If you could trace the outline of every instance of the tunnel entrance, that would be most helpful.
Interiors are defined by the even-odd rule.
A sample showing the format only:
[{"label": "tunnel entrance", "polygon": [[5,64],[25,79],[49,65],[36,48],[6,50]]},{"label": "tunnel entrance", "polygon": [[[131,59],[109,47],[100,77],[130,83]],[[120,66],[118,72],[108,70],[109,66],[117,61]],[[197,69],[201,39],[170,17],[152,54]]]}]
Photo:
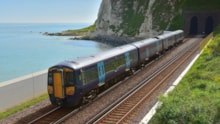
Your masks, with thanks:
[{"label": "tunnel entrance", "polygon": [[193,16],[190,22],[190,35],[194,35],[198,34],[198,19],[195,15],[194,18]]},{"label": "tunnel entrance", "polygon": [[214,27],[214,26],[213,22],[214,24],[213,19],[210,15],[209,17],[207,17],[206,21],[205,30],[205,34],[208,34],[212,32]]},{"label": "tunnel entrance", "polygon": [[209,34],[214,31],[215,27],[217,27],[220,23],[220,10],[208,10],[210,11],[203,10],[199,11],[201,10],[192,11],[190,10],[186,10],[183,12],[184,22],[184,28],[185,34],[190,35],[196,35],[200,34],[205,35]]}]

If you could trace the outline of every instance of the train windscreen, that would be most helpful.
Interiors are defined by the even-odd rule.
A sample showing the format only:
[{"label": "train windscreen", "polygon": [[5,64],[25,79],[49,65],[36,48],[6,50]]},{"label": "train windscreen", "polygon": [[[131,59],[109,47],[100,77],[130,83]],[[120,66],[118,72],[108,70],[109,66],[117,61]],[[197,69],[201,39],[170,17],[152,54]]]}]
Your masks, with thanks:
[{"label": "train windscreen", "polygon": [[72,69],[66,68],[51,68],[50,70],[49,68],[48,77],[48,92],[49,94],[53,94],[55,98],[63,99],[66,95],[73,95],[74,91],[74,79],[75,81],[74,75],[74,71]]}]

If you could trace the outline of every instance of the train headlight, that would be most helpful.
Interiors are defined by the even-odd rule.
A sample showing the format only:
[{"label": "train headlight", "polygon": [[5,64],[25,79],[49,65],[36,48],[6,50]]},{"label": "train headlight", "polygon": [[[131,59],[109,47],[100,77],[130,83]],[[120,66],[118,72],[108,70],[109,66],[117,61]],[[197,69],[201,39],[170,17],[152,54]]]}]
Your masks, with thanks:
[{"label": "train headlight", "polygon": [[48,86],[48,94],[53,94],[53,87],[52,86]]},{"label": "train headlight", "polygon": [[66,95],[74,95],[75,89],[75,87],[71,86],[73,87],[67,87],[66,90]]}]

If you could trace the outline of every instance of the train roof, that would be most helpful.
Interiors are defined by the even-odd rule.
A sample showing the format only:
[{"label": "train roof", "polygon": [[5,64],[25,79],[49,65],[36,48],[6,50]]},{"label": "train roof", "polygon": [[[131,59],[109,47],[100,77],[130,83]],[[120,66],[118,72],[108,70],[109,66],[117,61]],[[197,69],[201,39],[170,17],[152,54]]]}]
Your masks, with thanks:
[{"label": "train roof", "polygon": [[96,63],[100,61],[107,60],[105,59],[111,58],[118,55],[125,53],[129,51],[135,50],[136,48],[135,46],[131,45],[122,45],[124,46],[117,47],[103,52],[98,54],[89,56],[87,57],[77,58],[72,60],[68,60],[60,63],[54,66],[64,66],[75,69],[79,69],[85,66],[86,66]]},{"label": "train roof", "polygon": [[155,38],[161,39],[164,39],[172,36],[175,35],[183,33],[183,30],[177,30],[175,31],[171,31],[160,35]]},{"label": "train roof", "polygon": [[161,39],[165,39],[174,35],[170,32],[168,33],[166,33],[158,36],[155,38]]},{"label": "train roof", "polygon": [[142,40],[132,43],[133,45],[139,48],[144,46],[149,45],[158,41],[158,39],[154,38],[148,38],[150,39],[146,39]]},{"label": "train roof", "polygon": [[184,31],[182,30],[178,30],[174,31],[174,33],[184,33]]},{"label": "train roof", "polygon": [[174,34],[172,35],[182,34],[185,32],[182,30],[177,30],[170,33]]}]

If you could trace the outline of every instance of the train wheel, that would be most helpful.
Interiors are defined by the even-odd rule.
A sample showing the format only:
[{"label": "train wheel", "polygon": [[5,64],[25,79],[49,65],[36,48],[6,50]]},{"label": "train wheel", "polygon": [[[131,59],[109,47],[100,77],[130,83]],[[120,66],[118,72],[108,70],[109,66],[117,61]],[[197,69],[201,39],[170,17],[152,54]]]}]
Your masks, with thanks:
[{"label": "train wheel", "polygon": [[83,103],[87,103],[92,102],[92,100],[96,98],[98,94],[99,90],[98,89],[94,89],[90,91],[83,97]]}]

